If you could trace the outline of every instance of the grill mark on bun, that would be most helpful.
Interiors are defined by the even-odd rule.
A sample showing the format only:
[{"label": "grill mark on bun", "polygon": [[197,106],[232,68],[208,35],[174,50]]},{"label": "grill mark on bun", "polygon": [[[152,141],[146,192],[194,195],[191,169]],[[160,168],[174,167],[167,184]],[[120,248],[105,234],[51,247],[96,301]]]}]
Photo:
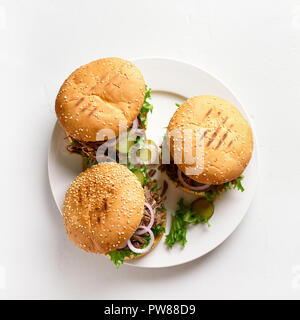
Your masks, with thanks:
[{"label": "grill mark on bun", "polygon": [[216,148],[217,150],[219,148],[222,143],[222,140],[220,140]]},{"label": "grill mark on bun", "polygon": [[219,148],[222,143],[223,143],[226,138],[228,134],[227,131],[222,137],[219,142],[216,148],[217,150]]},{"label": "grill mark on bun", "polygon": [[222,127],[218,127],[218,129],[214,132],[212,137],[207,144],[207,147],[211,145],[210,144],[214,141],[218,134],[221,128]]},{"label": "grill mark on bun", "polygon": [[93,115],[96,110],[96,108],[92,110],[88,115],[89,117]]},{"label": "grill mark on bun", "polygon": [[205,137],[207,133],[207,129],[201,136],[200,139],[200,143],[203,139],[204,140]]},{"label": "grill mark on bun", "polygon": [[203,119],[204,120],[209,116],[212,111],[212,108],[210,108],[210,109],[205,115]]},{"label": "grill mark on bun", "polygon": [[82,98],[79,99],[75,105],[75,107],[78,107],[84,100],[83,96]]},{"label": "grill mark on bun", "polygon": [[225,140],[228,134],[227,131],[223,136],[222,138],[222,142]]},{"label": "grill mark on bun", "polygon": [[228,147],[230,147],[232,145],[233,141],[230,141],[229,145],[228,143]]},{"label": "grill mark on bun", "polygon": [[207,147],[209,147],[211,143],[215,140],[215,137],[211,139],[210,140],[207,144]]},{"label": "grill mark on bun", "polygon": [[222,124],[224,125],[227,121],[229,117],[227,115],[226,117]]}]

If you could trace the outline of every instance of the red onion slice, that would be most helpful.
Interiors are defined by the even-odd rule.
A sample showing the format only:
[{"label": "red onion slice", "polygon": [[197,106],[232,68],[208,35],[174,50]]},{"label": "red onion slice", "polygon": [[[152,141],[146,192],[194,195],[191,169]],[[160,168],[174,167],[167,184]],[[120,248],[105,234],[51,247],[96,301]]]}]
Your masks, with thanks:
[{"label": "red onion slice", "polygon": [[147,228],[151,229],[153,225],[154,221],[154,218],[155,214],[153,209],[151,205],[147,202],[146,201],[145,205],[148,209],[150,211],[151,217],[150,221],[147,227]]},{"label": "red onion slice", "polygon": [[137,136],[143,137],[145,141],[147,140],[146,135],[146,133],[144,129],[137,129],[132,133]]},{"label": "red onion slice", "polygon": [[150,204],[146,202],[145,205],[148,209],[150,212],[151,217],[150,220],[149,224],[146,226],[144,226],[140,225],[137,229],[138,230],[138,229],[142,229],[144,230],[137,231],[134,233],[137,235],[141,235],[145,233],[150,229],[152,228],[154,222],[154,218],[155,214],[153,209],[151,205]]},{"label": "red onion slice", "polygon": [[128,240],[127,244],[129,248],[132,252],[138,253],[140,254],[148,252],[151,248],[154,242],[154,235],[151,229],[149,229],[148,232],[150,236],[150,241],[146,248],[140,249],[137,248],[132,244],[130,239]]},{"label": "red onion slice", "polygon": [[133,121],[132,125],[132,129],[134,130],[138,129],[139,125],[138,119],[137,118]]},{"label": "red onion slice", "polygon": [[139,122],[138,117],[133,121],[132,125],[131,130],[129,134],[130,135],[134,135],[134,134],[138,136],[142,136],[146,139],[145,131],[142,127],[140,130],[139,126]]},{"label": "red onion slice", "polygon": [[177,173],[179,181],[183,184],[182,185],[191,190],[198,191],[202,191],[207,189],[212,185],[208,184],[204,185],[196,187],[197,186],[192,186],[185,182],[182,176],[182,173],[178,168]]},{"label": "red onion slice", "polygon": [[128,134],[128,136],[139,135],[143,135],[145,134],[141,134],[138,132],[142,130],[140,129],[139,128],[139,123],[137,118],[133,121],[131,129]]},{"label": "red onion slice", "polygon": [[137,230],[141,229],[143,230],[137,231],[136,230],[135,235],[142,235],[148,232],[149,232],[150,229],[148,227],[140,225],[137,229]]}]

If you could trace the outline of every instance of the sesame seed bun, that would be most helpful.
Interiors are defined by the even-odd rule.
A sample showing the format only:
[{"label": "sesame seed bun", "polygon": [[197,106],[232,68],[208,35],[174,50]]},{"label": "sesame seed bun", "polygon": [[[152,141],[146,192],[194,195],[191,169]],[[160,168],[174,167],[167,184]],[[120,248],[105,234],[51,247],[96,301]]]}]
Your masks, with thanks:
[{"label": "sesame seed bun", "polygon": [[[209,95],[202,95],[188,99],[177,109],[170,122],[168,128],[168,133],[175,129],[179,130],[182,133],[184,129],[191,129],[193,138],[192,150],[194,156],[196,153],[196,145],[195,140],[196,134],[196,130],[201,129],[203,133],[204,153],[204,160],[202,173],[195,175],[189,175],[186,173],[188,168],[195,168],[196,164],[185,164],[184,155],[184,142],[182,142],[182,148],[178,151],[182,153],[183,163],[178,165],[179,169],[192,179],[200,183],[218,185],[233,180],[242,174],[249,162],[252,154],[253,144],[252,130],[247,121],[238,110],[234,106],[224,99]],[[176,137],[169,135],[170,141],[169,145],[172,157],[174,158],[174,146],[176,146]]]},{"label": "sesame seed bun", "polygon": [[71,184],[65,196],[63,208],[63,218],[66,231],[70,239],[80,248],[88,252],[105,254],[118,248],[133,235],[140,223],[143,216],[145,200],[143,189],[140,183],[134,174],[126,167],[113,162],[105,162],[91,167],[80,174]]},{"label": "sesame seed bun", "polygon": [[59,91],[56,101],[55,108],[59,123],[63,127],[67,134],[78,140],[87,141],[97,141],[97,133],[102,129],[109,129],[113,130],[116,136],[119,136],[119,125],[120,121],[127,121],[127,127],[131,127],[132,123],[139,113],[143,104],[145,93],[145,84],[143,76],[139,69],[131,62],[118,58],[105,58],[94,61],[79,68],[72,73],[65,81]]}]

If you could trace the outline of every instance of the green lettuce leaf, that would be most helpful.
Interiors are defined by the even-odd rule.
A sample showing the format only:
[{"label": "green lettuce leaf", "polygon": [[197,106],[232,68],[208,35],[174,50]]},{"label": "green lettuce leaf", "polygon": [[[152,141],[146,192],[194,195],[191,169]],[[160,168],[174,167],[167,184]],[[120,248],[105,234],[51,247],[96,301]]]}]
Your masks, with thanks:
[{"label": "green lettuce leaf", "polygon": [[[222,186],[225,192],[233,188],[233,189],[237,189],[241,191],[242,192],[245,190],[241,182],[244,177],[242,176],[239,177],[235,179],[235,180],[224,183]],[[204,192],[207,200],[209,201],[213,201],[217,196],[221,195],[221,192],[218,190],[209,190]]]},{"label": "green lettuce leaf", "polygon": [[204,218],[198,213],[191,209],[191,204],[185,205],[182,197],[178,202],[179,207],[176,211],[174,216],[172,218],[172,223],[171,228],[169,233],[166,237],[166,242],[170,249],[175,243],[179,242],[183,248],[187,242],[186,237],[187,228],[188,224],[194,224],[205,223],[209,225],[208,219]]},{"label": "green lettuce leaf", "polygon": [[146,129],[146,124],[148,111],[152,113],[153,109],[153,105],[147,100],[149,99],[150,101],[151,97],[151,88],[148,88],[146,84],[146,88],[144,101],[143,105],[139,114],[139,116],[142,122],[145,129]]},{"label": "green lettuce leaf", "polygon": [[130,257],[133,253],[133,255],[137,255],[135,253],[130,250],[116,250],[108,253],[112,262],[114,263],[118,270],[119,266],[124,263],[125,257]]}]

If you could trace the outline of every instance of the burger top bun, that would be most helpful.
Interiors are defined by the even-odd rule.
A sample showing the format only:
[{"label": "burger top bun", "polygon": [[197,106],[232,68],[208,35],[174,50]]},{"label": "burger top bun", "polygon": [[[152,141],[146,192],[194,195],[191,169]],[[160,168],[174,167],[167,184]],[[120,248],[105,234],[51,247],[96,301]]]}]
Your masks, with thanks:
[{"label": "burger top bun", "polygon": [[140,183],[134,174],[126,166],[111,162],[107,162],[93,166],[80,174],[71,184],[65,196],[63,208],[63,216],[65,228],[70,239],[80,248],[88,252],[105,254],[118,248],[133,235],[140,223],[143,216],[144,206],[145,201],[143,189]]},{"label": "burger top bun", "polygon": [[143,104],[145,93],[145,84],[143,76],[139,69],[131,62],[118,58],[105,58],[94,61],[75,70],[65,81],[60,89],[57,97],[55,106],[56,112],[59,122],[68,135],[78,140],[89,141],[106,140],[102,137],[97,137],[97,132],[102,129],[109,129],[113,130],[116,136],[119,136],[119,121],[127,121],[127,127],[131,127],[132,123],[139,113]]},{"label": "burger top bun", "polygon": [[[203,184],[212,184],[216,185],[225,183],[239,177],[249,163],[252,154],[253,146],[253,139],[251,129],[247,121],[238,110],[234,106],[224,99],[209,95],[200,95],[187,100],[180,106],[173,116],[168,127],[168,136],[170,140],[170,152],[174,160],[174,149],[182,153],[182,163],[178,165],[179,169],[192,179]],[[192,155],[196,156],[196,132],[201,133],[200,140],[198,134],[197,146],[201,140],[203,147],[203,152],[204,158],[202,162],[197,158],[196,164],[189,164],[185,162],[184,151],[187,147],[192,147]],[[184,145],[184,139],[180,142],[177,137],[173,137],[170,133],[173,129],[177,129],[183,135],[183,130],[188,129],[192,130],[193,143]],[[199,167],[199,174],[191,175],[187,173],[187,169]]]}]

